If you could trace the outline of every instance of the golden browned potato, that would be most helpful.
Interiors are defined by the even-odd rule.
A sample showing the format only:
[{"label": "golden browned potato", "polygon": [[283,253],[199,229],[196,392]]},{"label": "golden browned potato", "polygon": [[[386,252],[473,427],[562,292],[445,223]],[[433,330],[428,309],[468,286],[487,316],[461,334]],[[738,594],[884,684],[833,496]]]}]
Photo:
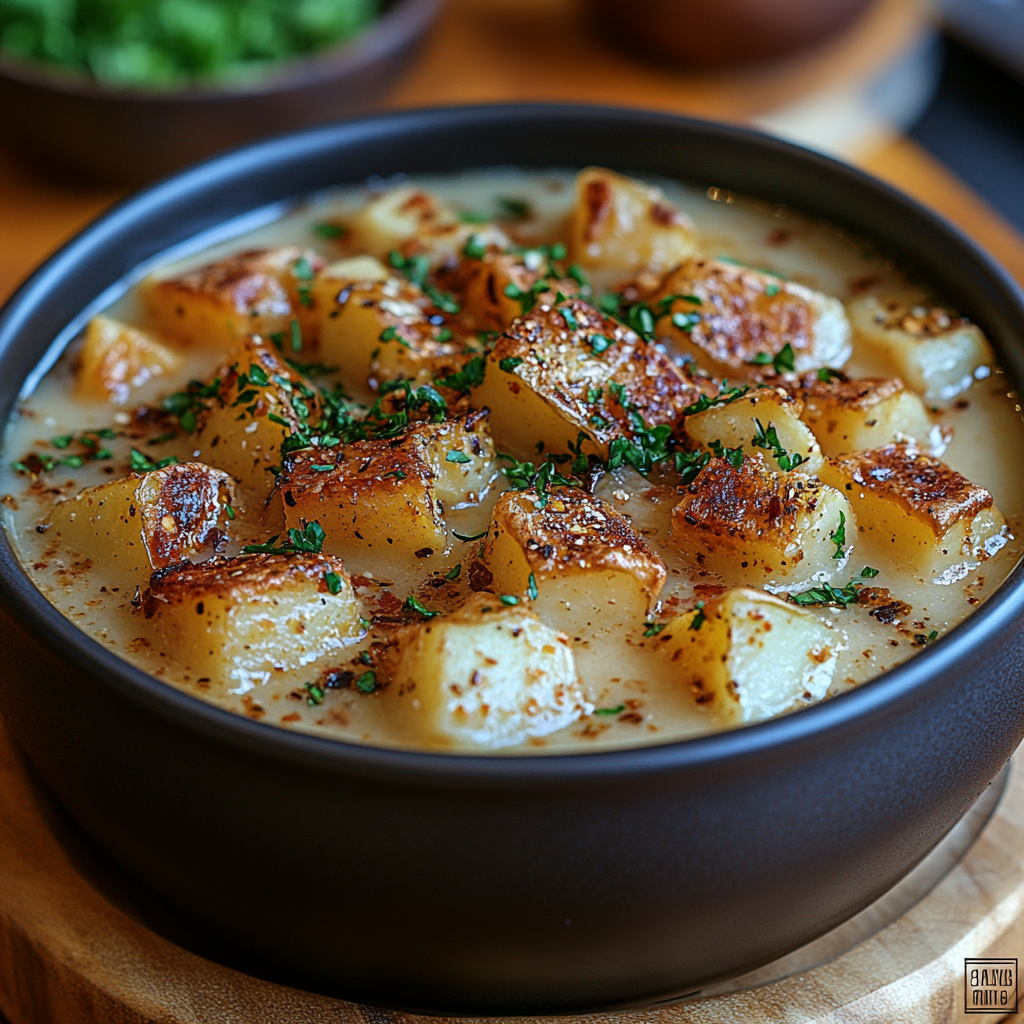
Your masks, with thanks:
[{"label": "golden browned potato", "polygon": [[196,445],[205,460],[230,474],[245,494],[247,508],[256,509],[266,501],[275,486],[275,471],[281,463],[281,446],[284,438],[307,424],[319,412],[320,400],[307,381],[287,364],[276,351],[257,337],[247,336],[230,354],[215,376],[220,382],[218,397],[209,400],[198,418]]},{"label": "golden browned potato", "polygon": [[351,251],[366,253],[383,260],[394,250],[405,256],[424,254],[432,266],[460,255],[471,235],[476,235],[484,243],[506,248],[511,244],[506,235],[493,224],[468,224],[461,222],[456,214],[428,191],[410,186],[402,186],[385,192],[369,201],[350,222],[350,234],[346,240]]},{"label": "golden browned potato", "polygon": [[848,311],[858,344],[885,364],[929,403],[944,404],[970,386],[977,377],[987,376],[995,362],[994,354],[985,336],[978,326],[941,308],[914,306],[899,299],[881,299],[871,294],[851,301]]},{"label": "golden browned potato", "polygon": [[546,626],[526,606],[507,606],[491,595],[478,594],[456,613],[410,628],[401,639],[400,653],[385,695],[394,718],[409,736],[438,746],[459,743],[491,748],[510,746],[560,730],[593,710],[581,688],[567,637]]},{"label": "golden browned potato", "polygon": [[312,250],[295,245],[286,245],[275,248],[249,250],[174,277],[150,277],[141,285],[141,295],[151,320],[162,331],[185,342],[213,349],[229,349],[248,334],[270,335],[280,332],[291,345],[293,319],[299,324],[308,344],[314,332],[312,283],[316,272],[324,267],[324,260]]},{"label": "golden browned potato", "polygon": [[301,527],[303,522],[318,521],[327,534],[326,549],[335,552],[371,551],[388,553],[395,558],[425,558],[446,548],[445,508],[476,503],[495,475],[494,449],[484,416],[476,413],[440,423],[416,423],[396,438],[381,440],[363,440],[330,448],[316,448],[298,452],[287,460],[280,484],[288,527]]},{"label": "golden browned potato", "polygon": [[813,614],[761,591],[736,588],[704,604],[696,611],[678,616],[651,642],[673,662],[676,684],[721,725],[733,726],[760,721],[796,709],[823,698],[831,685],[839,651],[843,648],[842,637]]},{"label": "golden browned potato", "polygon": [[464,349],[463,341],[454,335],[452,329],[443,325],[440,316],[419,287],[398,277],[362,280],[343,280],[335,268],[329,268],[316,282],[317,307],[323,314],[319,331],[319,355],[322,361],[339,369],[344,384],[353,390],[391,380],[430,378]]},{"label": "golden browned potato", "polygon": [[64,548],[86,557],[126,588],[145,582],[154,570],[208,553],[226,538],[233,499],[228,475],[201,463],[172,464],[145,474],[135,474],[86,489],[72,499],[56,504],[43,525],[48,537]]},{"label": "golden browned potato", "polygon": [[734,379],[755,376],[789,345],[797,372],[824,366],[840,367],[851,354],[850,329],[841,301],[805,287],[750,268],[703,257],[691,258],[666,276],[648,302],[657,320],[658,335],[669,339],[681,353],[693,357],[698,365],[717,375]]},{"label": "golden browned potato", "polygon": [[706,448],[721,446],[732,449],[740,449],[750,456],[761,452],[770,468],[785,472],[799,467],[801,472],[811,474],[816,472],[822,461],[821,451],[813,433],[800,418],[801,404],[780,388],[760,387],[732,400],[720,402],[698,413],[687,416],[684,422],[685,432],[692,441]]},{"label": "golden browned potato", "polygon": [[342,560],[325,555],[307,553],[299,554],[258,554],[214,559],[194,566],[173,566],[155,573],[142,601],[146,617],[185,671],[184,680],[223,693],[241,693],[274,679],[277,673],[301,668],[334,651],[365,632],[358,602]]},{"label": "golden browned potato", "polygon": [[763,455],[745,456],[737,469],[725,458],[713,458],[688,487],[684,498],[673,511],[669,546],[696,559],[698,565],[721,576],[728,583],[766,584],[789,590],[804,589],[814,581],[825,581],[846,565],[856,533],[856,522],[850,502],[837,490],[799,472],[781,475],[769,469]]},{"label": "golden browned potato", "polygon": [[685,409],[701,395],[698,386],[653,345],[641,340],[636,334],[577,298],[555,305],[543,302],[521,317],[498,340],[488,358],[485,379],[472,395],[474,405],[491,409],[491,427],[499,450],[524,460],[537,459],[538,452],[565,453],[575,448],[581,434],[585,449],[606,457],[613,438],[636,436],[635,414],[648,426],[679,424]]},{"label": "golden browned potato", "polygon": [[945,444],[945,437],[940,427],[933,425],[920,398],[906,389],[900,378],[878,378],[846,379],[825,370],[824,376],[811,372],[789,390],[803,402],[801,417],[813,432],[825,456],[834,457],[844,453],[877,447],[899,439],[915,439],[923,448],[930,448],[933,454],[940,454]]},{"label": "golden browned potato", "polygon": [[579,172],[576,179],[576,201],[570,222],[568,242],[569,258],[602,278],[604,283],[632,280],[641,274],[662,275],[695,252],[696,241],[693,224],[689,217],[670,203],[660,189],[602,168],[592,167]]},{"label": "golden browned potato", "polygon": [[629,520],[609,505],[579,489],[561,487],[548,491],[544,498],[535,491],[514,491],[504,494],[495,507],[485,553],[495,592],[531,599],[532,606],[543,621],[575,638],[592,637],[606,630],[609,621],[642,623],[654,608],[666,579],[665,564],[632,527]]},{"label": "golden browned potato", "polygon": [[77,365],[75,391],[79,398],[104,400],[115,405],[128,404],[133,391],[157,377],[176,372],[181,366],[182,358],[145,332],[104,316],[96,316],[90,321]]},{"label": "golden browned potato", "polygon": [[969,567],[995,554],[1008,540],[1004,518],[994,506],[992,495],[937,459],[920,452],[912,443],[896,442],[868,451],[855,452],[824,464],[820,477],[843,492],[856,511],[859,532],[884,548],[895,561],[923,575],[947,581],[964,577]]}]

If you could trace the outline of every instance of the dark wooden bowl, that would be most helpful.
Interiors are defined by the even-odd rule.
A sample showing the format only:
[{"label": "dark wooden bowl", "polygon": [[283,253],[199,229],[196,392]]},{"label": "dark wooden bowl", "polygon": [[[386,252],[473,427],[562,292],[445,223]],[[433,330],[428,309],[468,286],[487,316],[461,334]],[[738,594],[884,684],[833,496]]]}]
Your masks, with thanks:
[{"label": "dark wooden bowl", "polygon": [[[559,755],[474,756],[377,748],[298,733],[233,714],[145,674],[81,631],[39,592],[0,529],[0,712],[47,784],[86,831],[136,877],[269,977],[356,1000],[430,1012],[476,1015],[567,1014],[668,1001],[773,960],[832,929],[890,889],[939,842],[1006,763],[1024,734],[1024,565],[1020,564],[975,613],[905,663],[841,696],[779,719],[724,733],[643,748]],[[845,227],[919,274],[984,329],[999,355],[1006,388],[1024,389],[1024,296],[1004,271],[948,223],[882,182],[819,154],[748,130],[653,113],[589,107],[524,105],[412,111],[327,126],[254,145],[182,173],[117,206],[48,260],[0,312],[0,423],[5,423],[26,383],[79,327],[87,306],[126,288],[140,264],[231,218],[374,175],[437,173],[494,166],[567,167],[597,164],[760,196]]]},{"label": "dark wooden bowl", "polygon": [[289,62],[251,84],[163,91],[107,88],[82,75],[0,54],[0,133],[29,160],[63,176],[97,183],[132,186],[152,181],[196,161],[256,139],[366,111],[388,92],[411,58],[439,13],[443,0],[389,0],[380,18],[355,38],[311,57]]},{"label": "dark wooden bowl", "polygon": [[776,57],[805,48],[838,31],[869,6],[872,0],[632,0],[628,4],[617,0],[588,0],[597,18],[616,39],[627,41],[643,52],[670,61],[698,67],[712,67],[747,63]]}]

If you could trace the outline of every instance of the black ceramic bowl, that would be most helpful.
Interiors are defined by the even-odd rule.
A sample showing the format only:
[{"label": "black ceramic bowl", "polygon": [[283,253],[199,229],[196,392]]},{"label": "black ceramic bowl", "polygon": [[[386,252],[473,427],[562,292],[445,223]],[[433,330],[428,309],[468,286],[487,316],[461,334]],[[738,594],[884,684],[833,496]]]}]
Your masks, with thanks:
[{"label": "black ceramic bowl", "polygon": [[427,34],[443,0],[383,0],[381,16],[364,31],[350,40],[308,57],[285,62],[250,83],[205,86],[163,91],[109,87],[56,67],[0,55],[0,132],[27,158],[70,177],[108,184],[134,186],[153,181],[196,161],[259,138],[369,111],[390,90]]},{"label": "black ceramic bowl", "polygon": [[[973,616],[909,662],[848,694],[782,719],[716,736],[632,750],[557,756],[459,756],[374,749],[297,734],[230,714],[165,685],[123,662],[76,629],[36,591],[4,539],[0,545],[0,710],[40,774],[84,828],[137,877],[205,926],[293,981],[357,1000],[417,1010],[485,1014],[566,1013],[655,1003],[767,962],[832,928],[884,893],[939,841],[1006,762],[1024,733],[1024,571],[1019,567]],[[746,130],[633,111],[579,107],[512,106],[419,111],[335,125],[263,143],[197,167],[132,198],[86,230],[29,279],[0,316],[0,416],[6,418],[26,378],[68,321],[140,262],[230,217],[331,185],[400,172],[436,172],[511,164],[536,167],[600,165],[723,187],[791,205],[868,237],[899,262],[917,269],[987,331],[1012,382],[1024,384],[1024,298],[1003,272],[949,225],[884,184],[824,157]]]}]

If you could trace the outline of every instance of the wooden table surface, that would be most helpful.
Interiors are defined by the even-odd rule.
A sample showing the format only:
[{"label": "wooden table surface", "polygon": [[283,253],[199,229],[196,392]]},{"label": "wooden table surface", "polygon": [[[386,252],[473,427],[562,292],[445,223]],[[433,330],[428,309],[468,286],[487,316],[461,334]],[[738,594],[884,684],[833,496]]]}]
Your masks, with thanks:
[{"label": "wooden table surface", "polygon": [[[912,42],[925,20],[921,0],[881,0],[841,38],[783,63],[732,74],[688,72],[651,64],[630,53],[619,51],[595,31],[586,19],[581,0],[449,0],[443,18],[424,49],[392,95],[388,106],[401,107],[524,99],[612,103],[740,122],[762,116],[807,94],[856,81],[869,68],[880,66]],[[32,268],[120,196],[113,190],[64,184],[39,176],[0,145],[0,300],[7,297]],[[1024,240],[981,199],[908,138],[894,137],[877,139],[854,157],[858,163],[945,214],[980,242],[1024,283]]]}]

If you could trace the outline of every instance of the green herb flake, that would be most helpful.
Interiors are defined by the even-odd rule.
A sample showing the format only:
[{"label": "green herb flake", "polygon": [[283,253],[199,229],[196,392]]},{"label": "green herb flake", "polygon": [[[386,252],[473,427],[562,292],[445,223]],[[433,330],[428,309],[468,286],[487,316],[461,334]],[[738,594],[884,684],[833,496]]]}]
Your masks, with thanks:
[{"label": "green herb flake", "polygon": [[242,554],[257,554],[261,553],[276,554],[320,553],[326,536],[325,532],[317,521],[312,521],[300,529],[292,528],[287,531],[288,541],[278,544],[279,537],[275,534],[266,544],[252,545],[247,545],[242,548]]},{"label": "green herb flake", "polygon": [[536,600],[538,596],[538,590],[534,574],[531,572],[528,579],[528,595],[531,600]]},{"label": "green herb flake", "polygon": [[510,373],[525,361],[520,357],[504,357],[499,362],[499,367],[503,372]]},{"label": "green herb flake", "polygon": [[596,709],[593,713],[594,715],[605,716],[612,716],[617,715],[625,711],[625,704],[621,704],[613,708],[604,708]]},{"label": "green herb flake", "polygon": [[74,439],[73,433],[52,438],[50,442],[53,447],[60,449],[66,449],[71,444]]},{"label": "green herb flake", "polygon": [[236,518],[237,512],[235,508],[229,504],[225,504],[225,511],[228,519],[232,521]]},{"label": "green herb flake", "polygon": [[314,224],[312,229],[315,234],[326,240],[333,240],[343,237],[348,233],[348,229],[344,226],[337,223],[324,221]]},{"label": "green herb flake", "polygon": [[767,298],[772,298],[779,294],[780,286],[775,283],[771,283],[766,286],[764,293]]},{"label": "green herb flake", "polygon": [[324,580],[329,593],[336,596],[340,593],[342,584],[342,578],[337,574],[332,571],[329,571],[324,574]]},{"label": "green herb flake", "polygon": [[435,383],[459,392],[467,394],[483,382],[486,372],[486,358],[482,356],[473,356],[462,370],[456,373],[437,379]]},{"label": "green herb flake", "polygon": [[484,224],[489,222],[491,217],[487,214],[469,211],[460,211],[457,216],[460,222],[467,224]]},{"label": "green herb flake", "polygon": [[460,562],[453,567],[449,572],[445,574],[444,579],[451,581],[455,581],[460,577],[462,569],[462,563]]},{"label": "green herb flake", "polygon": [[413,595],[409,595],[406,600],[405,607],[420,614],[425,618],[432,618],[443,614],[438,611],[432,611],[428,609]]},{"label": "green herb flake", "polygon": [[531,209],[529,204],[525,201],[508,197],[498,197],[496,201],[498,207],[502,215],[502,219],[517,220],[523,220],[528,219],[531,215]]},{"label": "green herb flake", "polygon": [[866,566],[861,571],[859,575],[863,578],[873,578],[879,575],[879,570],[871,567]]},{"label": "green herb flake", "polygon": [[688,628],[690,630],[699,631],[706,620],[705,614],[703,610],[705,605],[705,601],[699,601],[696,606],[695,613]]},{"label": "green herb flake", "polygon": [[469,457],[462,452],[455,450],[450,450],[446,456],[446,462],[450,463],[467,464],[471,461]]},{"label": "green herb flake", "polygon": [[822,382],[829,383],[834,379],[843,380],[845,375],[840,371],[827,367],[821,367],[817,372],[817,379]]},{"label": "green herb flake", "polygon": [[777,353],[772,361],[775,370],[780,373],[787,372],[795,372],[795,355],[791,344],[787,342],[779,352]]},{"label": "green herb flake", "polygon": [[830,532],[830,538],[837,548],[831,559],[838,560],[844,558],[844,547],[846,543],[846,537],[845,526],[846,522],[845,513],[840,511],[839,515],[840,521],[838,526],[835,531]]},{"label": "green herb flake", "polygon": [[516,595],[505,594],[500,596],[499,599],[502,604],[509,606],[514,606],[519,604],[519,599]]},{"label": "green herb flake", "polygon": [[660,623],[649,621],[644,623],[645,629],[643,636],[649,638],[657,635],[667,627],[668,623]]},{"label": "green herb flake", "polygon": [[368,694],[373,693],[377,688],[377,676],[375,671],[369,670],[358,677],[355,681],[355,686],[360,692]]},{"label": "green herb flake", "polygon": [[463,249],[463,255],[471,259],[481,260],[487,255],[488,247],[478,234],[471,234]]},{"label": "green herb flake", "polygon": [[607,350],[614,342],[603,334],[594,334],[589,337],[588,341],[594,354],[600,354]]},{"label": "green herb flake", "polygon": [[782,445],[779,440],[775,426],[771,422],[766,429],[756,417],[754,421],[756,433],[751,442],[753,446],[763,448],[771,451],[779,466],[784,471],[790,471],[806,461],[805,457],[796,452],[788,453]]},{"label": "green herb flake", "polygon": [[700,322],[700,315],[696,313],[677,312],[672,314],[671,321],[676,328],[688,333]]},{"label": "green herb flake", "polygon": [[488,531],[486,530],[478,534],[472,535],[465,535],[453,530],[452,533],[457,539],[463,542],[471,542],[485,538],[487,535]]},{"label": "green herb flake", "polygon": [[301,350],[303,345],[300,325],[297,319],[292,319],[290,323],[290,329],[291,345],[292,351],[297,352]]}]

